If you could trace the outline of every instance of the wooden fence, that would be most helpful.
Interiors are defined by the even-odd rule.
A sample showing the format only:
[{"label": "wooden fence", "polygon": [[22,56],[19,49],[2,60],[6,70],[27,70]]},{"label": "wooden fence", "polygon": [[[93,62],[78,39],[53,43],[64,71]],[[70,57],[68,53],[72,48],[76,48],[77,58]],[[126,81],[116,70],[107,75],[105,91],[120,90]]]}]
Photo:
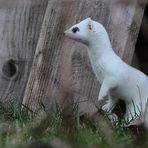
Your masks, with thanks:
[{"label": "wooden fence", "polygon": [[123,60],[130,64],[131,63],[138,34],[145,6],[146,0],[139,1],[135,0],[125,3],[124,0],[12,0],[0,0],[0,70],[0,90],[1,102],[12,102],[9,100],[15,100],[18,104],[22,103],[28,106],[31,110],[36,111],[40,108],[40,104],[44,103],[48,108],[52,105],[57,103],[64,107],[74,103],[79,102],[79,108],[80,112],[93,113],[96,109],[94,101],[96,101],[99,90],[99,85],[92,71],[85,46],[79,43],[71,41],[64,36],[63,32],[69,27],[79,21],[90,16],[104,24],[108,31],[113,47],[118,55],[123,58]]},{"label": "wooden fence", "polygon": [[2,102],[6,105],[12,101],[15,101],[19,105],[22,101],[28,78],[31,68],[33,59],[37,44],[40,32],[41,27],[46,9],[48,1],[46,0],[0,0],[0,96],[1,102]]}]

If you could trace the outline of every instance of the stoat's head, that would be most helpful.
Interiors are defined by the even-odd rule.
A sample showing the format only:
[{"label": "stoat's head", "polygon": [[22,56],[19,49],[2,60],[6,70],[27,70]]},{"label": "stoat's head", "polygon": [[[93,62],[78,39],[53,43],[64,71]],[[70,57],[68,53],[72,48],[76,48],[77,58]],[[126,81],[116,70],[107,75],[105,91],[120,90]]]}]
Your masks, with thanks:
[{"label": "stoat's head", "polygon": [[65,35],[70,38],[77,41],[84,43],[84,44],[88,45],[94,40],[95,40],[100,37],[107,32],[105,31],[104,27],[101,24],[97,22],[92,20],[91,18],[88,18],[84,20],[77,24],[73,26],[69,29],[64,32]]}]

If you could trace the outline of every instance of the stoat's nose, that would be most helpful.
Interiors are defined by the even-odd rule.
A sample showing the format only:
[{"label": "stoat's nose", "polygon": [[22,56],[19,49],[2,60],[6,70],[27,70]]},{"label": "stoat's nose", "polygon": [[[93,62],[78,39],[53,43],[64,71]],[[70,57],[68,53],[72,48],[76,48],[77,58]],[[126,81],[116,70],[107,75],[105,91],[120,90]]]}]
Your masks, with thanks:
[{"label": "stoat's nose", "polygon": [[67,36],[68,34],[68,30],[66,30],[65,32],[64,30],[64,35]]},{"label": "stoat's nose", "polygon": [[64,30],[64,35],[68,34],[67,33],[67,29],[65,32]]},{"label": "stoat's nose", "polygon": [[66,31],[64,31],[64,35],[66,35]]}]

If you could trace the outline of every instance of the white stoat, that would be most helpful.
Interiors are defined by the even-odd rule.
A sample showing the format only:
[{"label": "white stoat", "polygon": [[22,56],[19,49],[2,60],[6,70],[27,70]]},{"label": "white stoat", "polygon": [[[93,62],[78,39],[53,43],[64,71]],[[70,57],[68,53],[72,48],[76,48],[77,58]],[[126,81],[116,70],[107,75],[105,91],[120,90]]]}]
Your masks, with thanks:
[{"label": "white stoat", "polygon": [[108,34],[106,30],[103,26],[103,25],[97,22],[92,20],[91,18],[88,18],[73,26],[69,29],[64,32],[66,36],[67,36],[72,39],[80,42],[88,46],[88,52],[91,63],[91,65],[95,74],[101,85],[101,86],[98,98],[99,101],[103,100],[107,95],[109,98],[105,105],[101,108],[104,110],[111,113],[113,108],[116,104],[119,99],[121,99],[125,102],[126,106],[125,120],[130,121],[140,115],[142,111],[144,112],[146,104],[148,97],[148,78],[145,74],[138,70],[130,66],[123,61],[122,61],[120,57],[116,55],[112,48]]}]

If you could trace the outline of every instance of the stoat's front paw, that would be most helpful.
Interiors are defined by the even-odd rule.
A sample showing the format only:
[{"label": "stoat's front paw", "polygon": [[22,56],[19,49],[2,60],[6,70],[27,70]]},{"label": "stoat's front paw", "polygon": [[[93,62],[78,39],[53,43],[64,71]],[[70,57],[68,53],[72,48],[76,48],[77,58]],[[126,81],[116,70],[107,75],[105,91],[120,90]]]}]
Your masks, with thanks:
[{"label": "stoat's front paw", "polygon": [[106,104],[102,106],[102,110],[106,112],[110,112],[112,107],[110,104],[111,103],[106,103]]},{"label": "stoat's front paw", "polygon": [[117,123],[118,121],[118,116],[114,113],[110,113],[112,114],[108,114],[108,117],[112,124],[113,123]]},{"label": "stoat's front paw", "polygon": [[105,98],[101,99],[97,99],[99,100],[97,101],[101,109],[102,109],[103,106],[107,103],[107,99],[103,99]]},{"label": "stoat's front paw", "polygon": [[105,98],[98,98],[99,103],[100,102],[105,100]]}]

